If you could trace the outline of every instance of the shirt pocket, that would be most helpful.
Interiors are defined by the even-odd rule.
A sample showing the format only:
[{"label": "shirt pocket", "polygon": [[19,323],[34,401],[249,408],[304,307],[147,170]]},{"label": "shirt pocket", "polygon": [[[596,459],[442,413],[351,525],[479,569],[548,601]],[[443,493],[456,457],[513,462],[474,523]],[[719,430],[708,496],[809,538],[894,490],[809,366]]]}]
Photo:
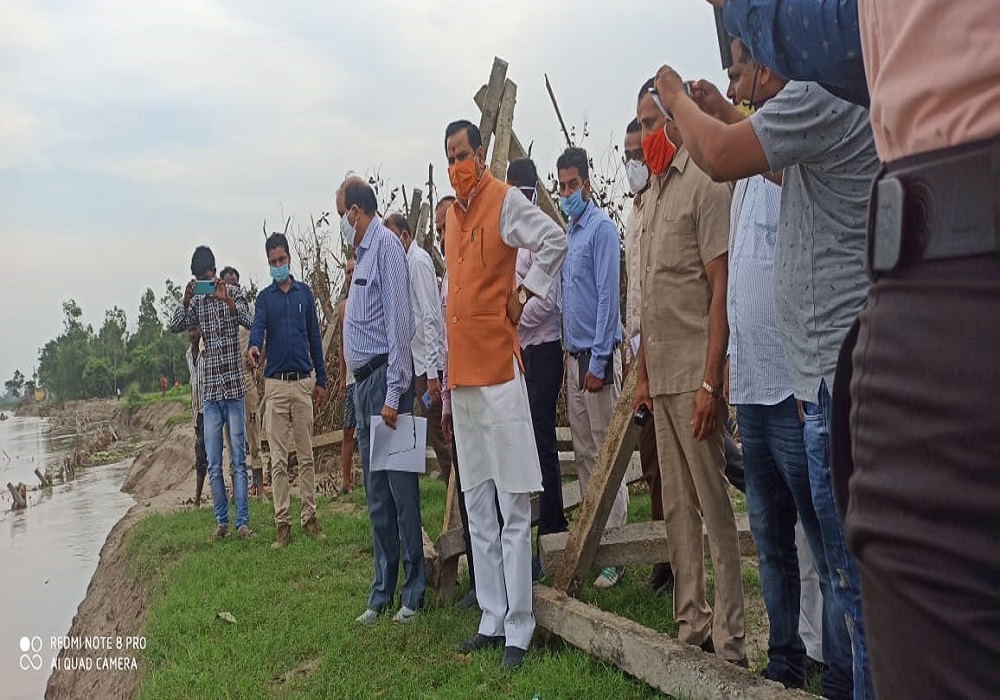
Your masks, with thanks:
[{"label": "shirt pocket", "polygon": [[662,219],[659,223],[659,230],[652,232],[655,239],[655,259],[652,263],[657,271],[675,272],[682,272],[688,270],[693,266],[701,267],[697,237],[692,221],[687,217],[680,217],[675,219]]}]

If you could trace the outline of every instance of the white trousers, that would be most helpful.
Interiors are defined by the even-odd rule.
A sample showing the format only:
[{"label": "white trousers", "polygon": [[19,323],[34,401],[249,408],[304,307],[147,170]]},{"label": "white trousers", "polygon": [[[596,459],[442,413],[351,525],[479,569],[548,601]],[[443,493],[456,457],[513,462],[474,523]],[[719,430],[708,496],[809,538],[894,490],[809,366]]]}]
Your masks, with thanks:
[{"label": "white trousers", "polygon": [[[477,601],[482,611],[478,633],[489,636],[506,636],[506,645],[525,649],[529,647],[535,626],[532,610],[531,547],[531,521],[530,494],[498,491],[493,480],[487,480],[465,491],[465,496],[473,554]],[[498,522],[497,503],[503,520],[502,532]]]}]

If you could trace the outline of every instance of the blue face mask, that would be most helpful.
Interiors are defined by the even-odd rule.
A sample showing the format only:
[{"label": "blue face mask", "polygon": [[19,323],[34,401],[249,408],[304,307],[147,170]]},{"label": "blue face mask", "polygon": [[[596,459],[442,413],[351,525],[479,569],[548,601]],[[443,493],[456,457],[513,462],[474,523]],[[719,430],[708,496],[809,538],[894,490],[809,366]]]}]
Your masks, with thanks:
[{"label": "blue face mask", "polygon": [[273,280],[279,283],[281,283],[288,279],[289,275],[289,264],[287,263],[279,267],[269,267],[270,274]]},{"label": "blue face mask", "polygon": [[560,197],[560,202],[562,210],[572,219],[577,219],[584,211],[586,207],[586,202],[582,196],[582,188],[575,191],[568,197]]}]

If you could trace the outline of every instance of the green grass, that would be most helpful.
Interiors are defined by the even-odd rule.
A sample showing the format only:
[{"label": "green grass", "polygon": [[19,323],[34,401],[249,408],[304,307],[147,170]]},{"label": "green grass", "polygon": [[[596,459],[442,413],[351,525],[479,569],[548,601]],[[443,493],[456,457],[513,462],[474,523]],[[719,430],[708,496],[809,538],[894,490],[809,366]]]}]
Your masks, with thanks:
[{"label": "green grass", "polygon": [[[269,548],[274,535],[272,506],[251,501],[251,524],[259,533],[251,542],[232,538],[216,544],[207,543],[215,525],[210,508],[152,515],[135,526],[128,543],[131,572],[147,589],[151,607],[143,630],[148,646],[138,662],[143,676],[137,695],[141,698],[506,698],[661,698],[649,687],[574,648],[533,649],[521,671],[506,674],[499,669],[500,650],[465,656],[456,653],[455,643],[476,633],[479,611],[461,611],[451,605],[437,606],[429,589],[425,614],[406,626],[394,625],[386,617],[370,628],[357,627],[353,618],[365,608],[372,574],[372,544],[362,491],[357,488],[348,500],[355,508],[320,498],[320,521],[329,539],[314,543],[294,527],[292,545],[277,553]],[[600,596],[601,606],[667,632],[671,628],[669,605],[644,589],[648,566],[628,569],[624,583]],[[445,498],[444,482],[421,479],[424,527],[432,538],[439,533]],[[235,626],[215,618],[223,610],[237,619]],[[594,601],[598,593],[588,587],[583,599]],[[293,501],[293,521],[299,505]]]},{"label": "green grass", "polygon": [[189,423],[193,421],[192,413],[184,413],[173,415],[166,419],[165,423],[165,427],[169,428],[177,425]]},{"label": "green grass", "polygon": [[133,410],[144,405],[166,401],[169,402],[190,403],[190,384],[182,384],[176,387],[171,386],[164,394],[159,391],[144,393],[139,392],[137,386],[130,386],[124,396],[126,408]]}]

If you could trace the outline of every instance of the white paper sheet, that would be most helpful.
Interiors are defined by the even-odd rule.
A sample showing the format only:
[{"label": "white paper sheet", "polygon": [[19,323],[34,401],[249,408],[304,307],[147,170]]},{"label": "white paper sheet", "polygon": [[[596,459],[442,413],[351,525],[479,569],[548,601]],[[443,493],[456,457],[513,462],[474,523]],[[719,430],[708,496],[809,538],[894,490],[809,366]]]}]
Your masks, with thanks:
[{"label": "white paper sheet", "polygon": [[370,471],[389,470],[424,473],[426,469],[426,451],[427,419],[409,414],[400,414],[397,418],[396,430],[387,427],[380,416],[371,416],[369,437],[370,443]]}]

